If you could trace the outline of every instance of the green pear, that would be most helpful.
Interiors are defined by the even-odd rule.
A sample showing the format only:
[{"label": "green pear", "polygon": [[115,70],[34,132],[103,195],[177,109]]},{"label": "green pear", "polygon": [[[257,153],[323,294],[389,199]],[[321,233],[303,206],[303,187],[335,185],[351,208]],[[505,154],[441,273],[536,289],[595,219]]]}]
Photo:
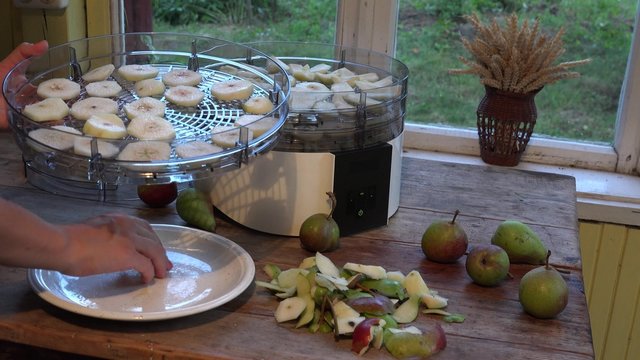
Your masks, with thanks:
[{"label": "green pear", "polygon": [[564,310],[568,302],[568,288],[566,282],[559,272],[548,264],[549,250],[545,265],[529,271],[522,277],[519,287],[519,300],[525,312],[537,318],[544,319],[553,318]]},{"label": "green pear", "polygon": [[537,265],[544,264],[547,253],[547,249],[536,233],[528,225],[516,220],[506,220],[499,225],[491,240],[492,244],[502,247],[508,254],[510,263],[523,263]]}]

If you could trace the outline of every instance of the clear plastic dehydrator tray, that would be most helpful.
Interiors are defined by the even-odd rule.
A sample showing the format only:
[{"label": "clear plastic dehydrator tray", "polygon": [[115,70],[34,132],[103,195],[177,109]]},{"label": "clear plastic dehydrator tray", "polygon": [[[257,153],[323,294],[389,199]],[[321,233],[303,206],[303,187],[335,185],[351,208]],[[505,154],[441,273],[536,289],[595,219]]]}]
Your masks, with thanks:
[{"label": "clear plastic dehydrator tray", "polygon": [[[238,44],[203,36],[169,33],[129,33],[82,39],[53,47],[43,56],[24,61],[12,69],[3,84],[3,93],[9,105],[10,125],[23,154],[26,175],[31,183],[50,192],[85,198],[118,200],[136,198],[135,189],[139,184],[195,181],[238,168],[255,157],[271,150],[290,152],[333,152],[363,149],[391,141],[403,132],[409,71],[403,63],[384,54],[366,50],[319,43],[265,42]],[[82,133],[87,122],[70,115],[51,121],[35,121],[25,114],[25,107],[43,100],[36,90],[39,84],[50,79],[64,78],[80,84],[80,95],[65,101],[68,107],[89,97],[83,75],[111,63],[115,69],[107,79],[118,83],[123,89],[111,98],[117,103],[117,115],[127,127],[131,121],[124,107],[140,98],[133,81],[120,74],[118,69],[125,65],[152,65],[158,72],[154,79],[161,80],[165,74],[178,69],[194,70],[203,77],[197,86],[206,96],[195,106],[177,106],[161,93],[154,97],[166,105],[164,117],[175,129],[175,137],[166,142],[170,150],[168,159],[149,161],[125,160],[119,156],[128,145],[146,141],[129,134],[117,139],[104,139]],[[183,145],[195,142],[213,143],[211,130],[229,126],[231,143],[205,155],[185,156],[176,150]],[[231,80],[247,80],[254,84],[251,96],[244,100],[223,101],[211,93],[211,87]],[[79,130],[76,140],[85,144],[82,152],[75,147],[61,149],[36,137],[34,131],[43,129],[61,134],[60,125]],[[250,100],[264,97],[270,101],[272,110],[241,126],[236,120],[246,114],[244,105]]]},{"label": "clear plastic dehydrator tray", "polygon": [[[131,187],[146,183],[186,182],[203,178],[227,169],[234,169],[275,147],[280,137],[280,130],[288,117],[289,78],[284,68],[265,53],[248,46],[202,36],[168,33],[130,33],[82,39],[51,48],[44,55],[21,62],[10,71],[2,86],[3,94],[9,105],[9,123],[23,154],[26,174],[31,182],[52,192],[101,199],[109,198],[120,199],[118,188]],[[115,70],[106,80],[117,82],[123,89],[110,98],[118,105],[116,114],[127,127],[131,122],[124,106],[140,98],[135,88],[135,79],[123,75],[117,70],[124,65],[139,64],[152,65],[157,71],[156,79],[162,79],[164,74],[176,69],[188,69],[198,72],[202,78],[197,87],[205,96],[196,106],[179,106],[168,100],[163,93],[154,97],[166,105],[164,117],[173,127],[176,136],[163,142],[169,145],[169,156],[160,160],[125,159],[119,156],[128,145],[145,141],[128,134],[116,139],[107,139],[84,135],[83,128],[86,122],[69,115],[51,121],[34,121],[24,113],[25,107],[43,100],[37,91],[38,85],[47,80],[63,78],[80,84],[80,95],[64,101],[68,107],[88,97],[87,82],[81,77],[92,70],[112,63]],[[231,142],[226,146],[219,146],[215,152],[191,156],[178,153],[176,149],[182,145],[194,142],[212,143],[212,132],[214,128],[231,132]],[[249,80],[254,86],[249,99],[220,99],[211,93],[211,86],[233,80]],[[243,105],[251,98],[268,98],[272,109],[240,125],[235,121],[245,113]],[[76,129],[74,146],[63,148],[34,135],[36,130],[45,129],[54,133],[66,133],[69,128]],[[80,142],[84,142],[84,151],[78,151]]]},{"label": "clear plastic dehydrator tray", "polygon": [[317,43],[283,42],[249,42],[245,44],[270,55],[285,69],[290,78],[289,117],[281,130],[281,135],[275,150],[293,152],[333,152],[363,149],[390,141],[403,133],[409,70],[402,62],[387,55],[369,50]]}]

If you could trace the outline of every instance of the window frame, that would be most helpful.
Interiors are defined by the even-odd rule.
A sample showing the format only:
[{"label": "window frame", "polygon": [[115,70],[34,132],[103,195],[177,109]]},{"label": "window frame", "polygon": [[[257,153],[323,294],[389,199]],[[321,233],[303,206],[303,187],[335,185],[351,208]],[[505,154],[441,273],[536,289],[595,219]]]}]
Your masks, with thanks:
[{"label": "window frame", "polygon": [[[640,162],[640,33],[640,4],[636,11],[634,31],[619,103],[613,145],[609,146],[544,138],[534,134],[522,158],[523,161],[637,175]],[[336,43],[343,46],[369,49],[394,56],[396,48],[396,37],[399,8],[399,0],[337,0]],[[406,119],[404,148],[467,155],[479,156],[479,147],[476,131],[429,125],[412,124],[410,119]]]}]

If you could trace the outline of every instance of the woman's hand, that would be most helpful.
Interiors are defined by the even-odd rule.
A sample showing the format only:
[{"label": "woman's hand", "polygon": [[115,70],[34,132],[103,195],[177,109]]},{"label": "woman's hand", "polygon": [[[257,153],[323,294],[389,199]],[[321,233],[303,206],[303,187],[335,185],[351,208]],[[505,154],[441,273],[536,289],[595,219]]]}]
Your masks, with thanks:
[{"label": "woman's hand", "polygon": [[144,282],[148,283],[155,277],[164,278],[173,265],[168,258],[160,240],[151,227],[149,223],[139,218],[118,214],[109,214],[92,218],[81,224],[62,225],[61,229],[65,235],[68,242],[62,258],[67,260],[61,266],[60,271],[68,275],[81,276],[112,272],[122,271],[133,269],[140,273]]},{"label": "woman's hand", "polygon": [[[48,49],[48,43],[45,39],[35,44],[27,43],[22,43],[9,54],[5,59],[0,62],[0,83],[2,83],[10,70],[18,63],[26,59],[44,54]],[[8,128],[8,106],[5,101],[4,96],[0,96],[0,129],[4,129]]]}]

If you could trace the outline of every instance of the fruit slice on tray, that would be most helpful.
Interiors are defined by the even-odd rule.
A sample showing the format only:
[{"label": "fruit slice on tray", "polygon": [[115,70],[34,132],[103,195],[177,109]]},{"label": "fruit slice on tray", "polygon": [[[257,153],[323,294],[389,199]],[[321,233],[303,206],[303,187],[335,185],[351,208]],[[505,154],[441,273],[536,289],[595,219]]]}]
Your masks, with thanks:
[{"label": "fruit slice on tray", "polygon": [[118,139],[124,138],[127,134],[127,129],[122,120],[116,114],[98,114],[96,115],[92,115],[85,123],[83,127],[83,132],[87,135],[101,138]]},{"label": "fruit slice on tray", "polygon": [[159,73],[159,69],[151,65],[147,64],[132,64],[128,65],[124,65],[118,68],[118,74],[124,78],[125,80],[134,82],[142,80],[151,78],[155,78]]},{"label": "fruit slice on tray", "polygon": [[115,66],[112,64],[105,64],[107,65],[100,66],[88,72],[81,77],[86,82],[92,82],[101,81],[105,80],[110,77],[115,69]]},{"label": "fruit slice on tray", "polygon": [[172,149],[168,143],[160,141],[139,141],[127,144],[118,156],[118,160],[131,161],[155,161],[168,160]]},{"label": "fruit slice on tray", "polygon": [[252,82],[245,80],[229,80],[217,83],[216,83],[211,86],[211,93],[217,100],[221,101],[225,101],[244,100],[249,98],[252,94],[254,90],[254,86]]},{"label": "fruit slice on tray", "polygon": [[262,117],[262,115],[254,115],[246,114],[239,117],[235,122],[235,126],[244,126],[248,127],[251,131],[254,137],[259,137],[270,129],[273,128],[277,121],[277,119],[273,117]]},{"label": "fruit slice on tray", "polygon": [[37,90],[37,95],[43,98],[60,98],[64,100],[69,100],[77,98],[80,94],[81,88],[79,84],[68,79],[64,78],[55,78],[44,81],[38,85]]},{"label": "fruit slice on tray", "polygon": [[[90,157],[92,153],[91,150],[91,143],[94,138],[88,137],[81,137],[79,136],[74,139],[74,152],[78,155]],[[115,145],[106,141],[102,140],[97,140],[97,150],[103,158],[112,158],[116,156],[119,152],[119,148]]]},{"label": "fruit slice on tray", "polygon": [[122,88],[116,81],[108,80],[98,81],[87,84],[85,87],[87,94],[92,97],[114,97],[118,95],[122,89]]},{"label": "fruit slice on tray", "polygon": [[163,118],[154,115],[146,114],[134,118],[128,125],[126,130],[128,134],[142,140],[172,141],[176,135],[173,125],[168,121]]},{"label": "fruit slice on tray", "polygon": [[[223,148],[230,148],[236,146],[236,144],[240,139],[240,128],[235,126],[227,125],[220,125],[212,128],[212,139],[213,143]],[[248,141],[253,140],[253,133],[251,129],[248,129],[249,132],[248,137]]]},{"label": "fruit slice on tray", "polygon": [[34,121],[39,122],[58,120],[62,119],[69,114],[69,108],[65,102],[60,98],[48,98],[43,100],[26,106],[23,110],[23,115],[24,115]]},{"label": "fruit slice on tray", "polygon": [[244,111],[249,114],[265,114],[273,110],[273,105],[270,99],[264,96],[258,96],[249,99],[245,102],[244,102],[242,106]]},{"label": "fruit slice on tray", "polygon": [[28,133],[29,137],[43,144],[55,149],[64,151],[73,148],[76,135],[82,135],[82,133],[74,128],[60,125],[58,126],[53,126],[50,128],[41,128],[33,130]]},{"label": "fruit slice on tray", "polygon": [[163,117],[165,113],[166,106],[164,102],[160,100],[150,97],[144,97],[127,104],[123,107],[128,118],[131,119],[144,114],[148,114]]},{"label": "fruit slice on tray", "polygon": [[312,109],[315,103],[327,99],[331,94],[331,90],[323,84],[318,82],[302,82],[291,88],[290,97],[290,102],[291,110],[294,111],[307,110]]},{"label": "fruit slice on tray", "polygon": [[193,86],[179,85],[168,88],[165,93],[165,98],[170,102],[176,105],[186,107],[192,107],[197,105],[201,102],[205,95],[201,90]]},{"label": "fruit slice on tray", "polygon": [[114,114],[118,112],[118,106],[116,101],[108,98],[92,97],[88,97],[73,104],[70,110],[70,114],[75,118],[79,120],[88,120],[92,115],[99,114]]},{"label": "fruit slice on tray", "polygon": [[202,76],[197,72],[187,69],[173,69],[162,76],[162,80],[165,85],[170,86],[176,86],[180,85],[191,86],[197,86],[202,81]]},{"label": "fruit slice on tray", "polygon": [[223,151],[221,147],[202,141],[192,141],[190,142],[176,145],[175,150],[178,157],[182,158],[186,158],[197,157],[211,154]]},{"label": "fruit slice on tray", "polygon": [[134,85],[136,93],[139,97],[147,97],[160,95],[164,94],[166,89],[165,85],[161,80],[155,79],[146,79],[138,81]]}]

